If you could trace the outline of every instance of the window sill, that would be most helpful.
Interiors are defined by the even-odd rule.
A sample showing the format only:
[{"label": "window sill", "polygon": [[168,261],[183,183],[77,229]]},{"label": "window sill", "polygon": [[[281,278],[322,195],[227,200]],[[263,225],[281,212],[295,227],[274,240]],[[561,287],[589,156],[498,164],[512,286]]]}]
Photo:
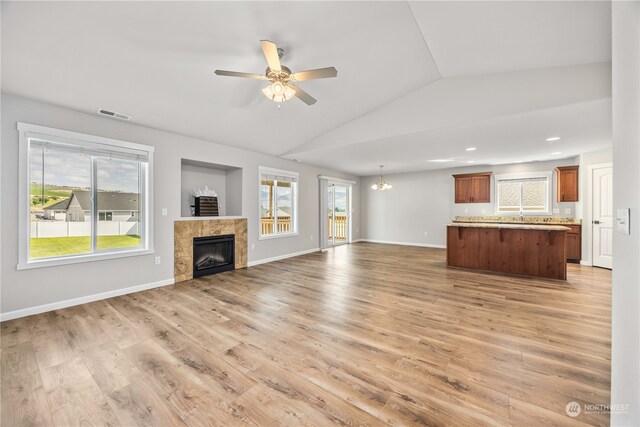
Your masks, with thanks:
[{"label": "window sill", "polygon": [[19,263],[16,268],[18,270],[23,270],[56,266],[74,264],[104,260],[146,255],[155,253],[154,249],[136,249],[134,250],[127,250],[115,252],[80,255],[54,259],[31,260],[31,261]]},{"label": "window sill", "polygon": [[285,233],[270,235],[260,235],[258,239],[259,240],[268,240],[282,238],[299,236],[300,234],[296,232],[294,233]]}]

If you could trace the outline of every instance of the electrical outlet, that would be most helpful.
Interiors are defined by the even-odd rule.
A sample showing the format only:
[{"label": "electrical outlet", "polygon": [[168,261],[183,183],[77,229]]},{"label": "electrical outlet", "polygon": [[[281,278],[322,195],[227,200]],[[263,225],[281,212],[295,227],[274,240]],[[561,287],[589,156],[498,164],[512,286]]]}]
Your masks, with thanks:
[{"label": "electrical outlet", "polygon": [[565,208],[564,213],[567,214],[571,214],[572,211],[571,208]]},{"label": "electrical outlet", "polygon": [[255,248],[255,243],[251,243],[251,249],[254,250]]},{"label": "electrical outlet", "polygon": [[482,209],[481,212],[481,213],[485,214],[486,213],[486,209]]},{"label": "electrical outlet", "polygon": [[167,208],[162,208],[161,213],[162,216],[167,216],[168,212]]},{"label": "electrical outlet", "polygon": [[425,238],[426,236],[427,238],[428,232],[425,231],[424,234]]},{"label": "electrical outlet", "polygon": [[464,213],[469,213],[469,209],[467,208],[465,208],[464,211]]},{"label": "electrical outlet", "polygon": [[155,259],[155,264],[157,265],[161,264],[161,260],[160,256],[156,256]]},{"label": "electrical outlet", "polygon": [[554,213],[552,214],[558,214],[560,213],[560,209],[558,208],[553,208],[552,212]]},{"label": "electrical outlet", "polygon": [[312,236],[311,234],[310,239],[313,240],[313,235]]}]

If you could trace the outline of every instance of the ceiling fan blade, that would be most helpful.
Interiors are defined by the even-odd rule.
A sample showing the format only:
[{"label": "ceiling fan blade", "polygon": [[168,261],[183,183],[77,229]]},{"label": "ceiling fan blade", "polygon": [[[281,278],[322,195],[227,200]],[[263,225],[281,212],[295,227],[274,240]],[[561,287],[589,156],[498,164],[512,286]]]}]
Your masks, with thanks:
[{"label": "ceiling fan blade", "polygon": [[259,80],[267,80],[266,76],[249,73],[220,70],[215,70],[215,75],[226,76],[248,78]]},{"label": "ceiling fan blade", "polygon": [[292,79],[296,81],[301,81],[317,79],[337,77],[337,70],[333,67],[327,67],[323,68],[303,71],[297,72],[291,75]]},{"label": "ceiling fan blade", "polygon": [[316,103],[318,101],[303,90],[297,86],[292,84],[287,85],[295,91],[295,96],[299,98],[301,100],[308,105],[312,105]]},{"label": "ceiling fan blade", "polygon": [[276,72],[281,71],[281,66],[277,50],[276,44],[268,40],[261,40],[260,42],[264,55],[271,70]]}]

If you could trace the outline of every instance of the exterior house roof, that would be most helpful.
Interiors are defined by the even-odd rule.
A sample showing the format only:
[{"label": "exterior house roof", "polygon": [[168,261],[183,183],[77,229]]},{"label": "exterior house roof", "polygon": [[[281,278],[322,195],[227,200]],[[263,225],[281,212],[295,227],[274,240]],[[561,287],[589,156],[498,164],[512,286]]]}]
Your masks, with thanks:
[{"label": "exterior house roof", "polygon": [[55,203],[44,208],[44,210],[67,210],[71,199],[69,198],[68,198],[61,201]]},{"label": "exterior house roof", "polygon": [[[98,211],[139,211],[139,194],[135,193],[129,193],[101,191],[98,194]],[[47,210],[55,209],[58,210],[66,210],[73,199],[80,205],[81,209],[87,211],[91,210],[91,192],[86,190],[76,190],[72,192],[71,197],[55,204],[45,208]]]}]

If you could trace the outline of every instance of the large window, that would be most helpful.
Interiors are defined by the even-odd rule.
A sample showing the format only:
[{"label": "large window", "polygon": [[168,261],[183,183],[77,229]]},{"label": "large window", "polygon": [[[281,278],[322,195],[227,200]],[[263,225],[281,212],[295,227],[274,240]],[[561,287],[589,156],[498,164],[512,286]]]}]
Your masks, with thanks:
[{"label": "large window", "polygon": [[23,187],[21,194],[20,247],[20,269],[151,252],[151,228],[150,187],[153,147],[27,124],[19,123]]},{"label": "large window", "polygon": [[296,234],[297,232],[297,201],[298,173],[260,167],[259,172],[259,205],[260,213],[260,238],[265,238]]},{"label": "large window", "polygon": [[497,197],[496,198],[496,212],[502,214],[550,214],[550,192],[551,172],[534,173],[515,175],[498,175],[495,177]]}]

